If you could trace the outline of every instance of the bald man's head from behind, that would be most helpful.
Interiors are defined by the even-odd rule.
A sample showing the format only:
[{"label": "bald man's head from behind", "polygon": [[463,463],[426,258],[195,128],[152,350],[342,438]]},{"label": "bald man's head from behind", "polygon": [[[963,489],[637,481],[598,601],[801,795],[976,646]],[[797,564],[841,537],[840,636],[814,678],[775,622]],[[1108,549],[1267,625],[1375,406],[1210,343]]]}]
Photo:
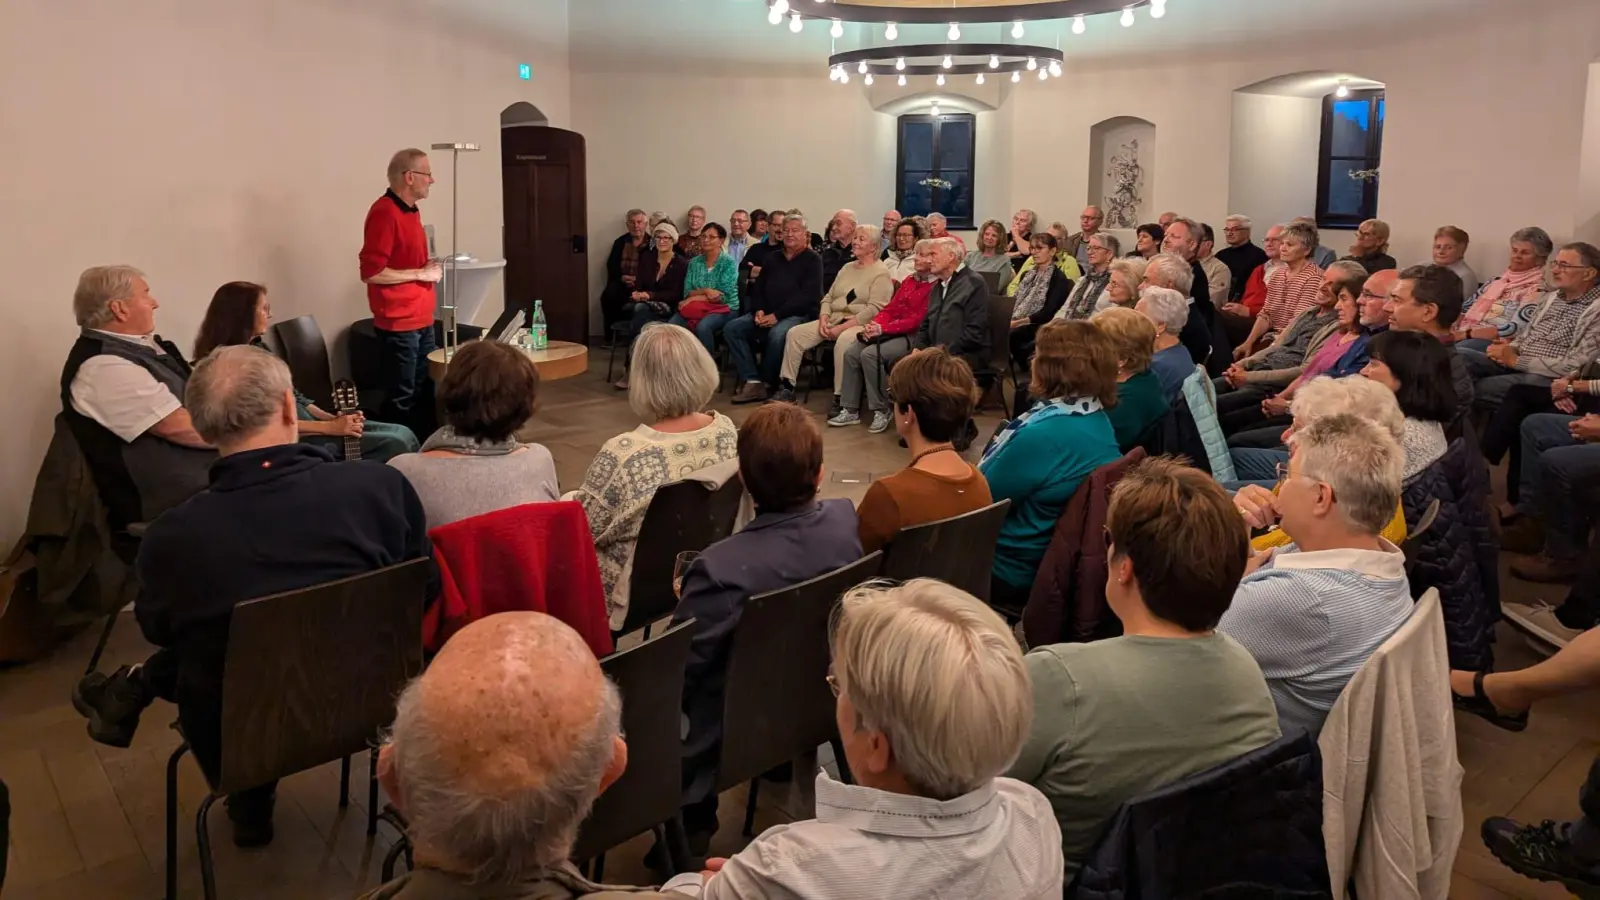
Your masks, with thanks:
[{"label": "bald man's head from behind", "polygon": [[390,742],[381,750],[380,775],[386,790],[409,820],[417,865],[465,875],[480,884],[514,884],[567,859],[578,829],[599,793],[616,781],[626,767],[627,751],[620,734],[621,699],[584,641],[568,625],[542,613],[516,612],[494,615],[466,626],[448,641],[425,672],[402,693]]}]

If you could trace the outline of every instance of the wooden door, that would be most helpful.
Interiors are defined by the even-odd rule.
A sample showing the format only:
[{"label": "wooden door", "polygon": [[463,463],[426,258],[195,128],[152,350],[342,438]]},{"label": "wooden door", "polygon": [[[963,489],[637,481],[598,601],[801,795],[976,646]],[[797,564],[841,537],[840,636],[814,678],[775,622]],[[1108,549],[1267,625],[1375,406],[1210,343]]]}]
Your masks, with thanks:
[{"label": "wooden door", "polygon": [[580,134],[550,127],[514,127],[502,129],[505,280],[507,306],[530,312],[536,298],[543,301],[551,339],[585,343],[589,333],[589,311],[585,142]]}]

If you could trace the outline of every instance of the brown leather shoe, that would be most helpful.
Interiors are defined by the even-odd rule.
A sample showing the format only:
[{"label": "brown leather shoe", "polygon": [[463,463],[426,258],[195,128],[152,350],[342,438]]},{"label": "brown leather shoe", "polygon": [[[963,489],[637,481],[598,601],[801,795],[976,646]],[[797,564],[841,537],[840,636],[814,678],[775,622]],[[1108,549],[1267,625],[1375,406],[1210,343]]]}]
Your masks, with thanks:
[{"label": "brown leather shoe", "polygon": [[1501,548],[1507,552],[1525,554],[1538,554],[1544,549],[1544,536],[1542,524],[1535,518],[1525,514],[1503,530],[1501,537]]},{"label": "brown leather shoe", "polygon": [[765,401],[769,393],[765,384],[758,382],[748,382],[741,386],[732,399],[733,404],[745,404]]},{"label": "brown leather shoe", "polygon": [[1564,583],[1574,581],[1580,566],[1579,560],[1555,559],[1544,553],[1511,563],[1510,570],[1515,577],[1527,581],[1541,583]]}]

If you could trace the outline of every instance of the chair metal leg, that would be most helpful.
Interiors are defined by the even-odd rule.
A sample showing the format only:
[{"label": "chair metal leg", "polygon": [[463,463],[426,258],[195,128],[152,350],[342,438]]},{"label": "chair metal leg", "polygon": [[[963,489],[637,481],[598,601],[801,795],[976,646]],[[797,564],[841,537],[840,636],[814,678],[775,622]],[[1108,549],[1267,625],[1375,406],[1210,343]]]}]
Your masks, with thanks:
[{"label": "chair metal leg", "polygon": [[748,838],[753,837],[753,828],[757,805],[758,789],[761,780],[759,776],[749,782],[745,817],[741,834]]},{"label": "chair metal leg", "polygon": [[345,756],[341,762],[341,775],[340,790],[338,804],[339,808],[347,808],[349,803],[349,783],[351,771],[351,765],[350,756]]},{"label": "chair metal leg", "polygon": [[842,742],[839,738],[831,738],[829,742],[833,752],[835,763],[839,771],[841,780],[847,784],[853,784],[853,780],[845,754]]},{"label": "chair metal leg", "polygon": [[166,900],[176,900],[177,892],[177,770],[180,759],[190,749],[186,741],[178,747],[169,758],[167,766],[165,839],[166,843],[166,874],[165,896]]},{"label": "chair metal leg", "polygon": [[374,836],[377,831],[379,790],[378,773],[378,748],[372,748],[369,753],[369,776],[367,813],[368,817],[367,836]]},{"label": "chair metal leg", "polygon": [[656,829],[658,838],[666,849],[674,875],[689,871],[693,868],[687,834],[680,815],[676,815]]},{"label": "chair metal leg", "polygon": [[199,807],[196,818],[196,830],[201,866],[203,893],[205,900],[216,900],[215,875],[208,826],[208,813],[217,798],[216,793],[209,793]]},{"label": "chair metal leg", "polygon": [[608,364],[606,378],[607,383],[613,381],[612,376],[617,346],[615,336],[613,333],[611,346],[608,355]]},{"label": "chair metal leg", "polygon": [[85,670],[86,675],[95,672],[116,624],[121,607],[108,615],[104,626]]},{"label": "chair metal leg", "polygon": [[383,884],[393,880],[396,865],[401,854],[409,852],[410,846],[409,840],[403,833],[388,851],[383,861],[381,876]]}]

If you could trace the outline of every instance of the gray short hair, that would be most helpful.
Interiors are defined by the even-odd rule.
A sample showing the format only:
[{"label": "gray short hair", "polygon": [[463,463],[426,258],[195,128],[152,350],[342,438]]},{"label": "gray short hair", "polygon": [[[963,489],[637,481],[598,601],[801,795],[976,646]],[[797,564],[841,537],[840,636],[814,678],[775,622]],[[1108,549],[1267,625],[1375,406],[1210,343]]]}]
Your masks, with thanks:
[{"label": "gray short hair", "polygon": [[1312,380],[1299,389],[1291,405],[1291,412],[1297,428],[1303,428],[1326,416],[1344,414],[1355,414],[1367,419],[1386,431],[1398,442],[1404,438],[1405,419],[1394,393],[1380,384],[1363,377],[1334,378],[1322,376]]},{"label": "gray short hair", "polygon": [[872,243],[876,243],[880,240],[881,232],[880,226],[871,224],[858,224],[856,227],[857,234],[865,233]]},{"label": "gray short hair", "polygon": [[808,229],[808,222],[804,214],[798,210],[782,211],[784,218],[784,228],[792,221],[797,221],[803,229]]},{"label": "gray short hair", "polygon": [[426,158],[426,152],[416,148],[408,148],[399,151],[392,156],[388,164],[386,173],[389,184],[394,185],[400,182],[408,171],[412,169],[418,159]]},{"label": "gray short hair", "polygon": [[942,213],[934,212],[925,217],[925,220],[930,222],[936,219],[947,223],[948,221],[946,217]]},{"label": "gray short hair", "polygon": [[1346,412],[1319,418],[1309,426],[1298,430],[1293,437],[1293,449],[1300,459],[1301,474],[1329,485],[1337,502],[1337,511],[1349,526],[1367,534],[1378,535],[1393,518],[1401,496],[1404,456],[1400,443],[1387,431],[1374,422],[1357,414]]},{"label": "gray short hair", "polygon": [[631,221],[632,218],[636,216],[646,216],[648,219],[648,214],[642,209],[635,208],[629,210],[625,216],[625,221]]},{"label": "gray short hair", "polygon": [[1190,311],[1187,298],[1176,290],[1154,286],[1146,288],[1139,293],[1139,300],[1145,307],[1140,311],[1146,313],[1154,324],[1164,325],[1168,334],[1176,336],[1187,323]]},{"label": "gray short hair", "polygon": [[93,266],[81,273],[73,298],[74,315],[78,326],[86,328],[98,328],[112,321],[114,317],[109,305],[114,301],[130,299],[133,295],[135,280],[145,277],[143,272],[134,267],[126,265]]},{"label": "gray short hair", "polygon": [[837,607],[831,643],[835,678],[856,712],[857,727],[885,733],[904,777],[917,792],[942,801],[974,791],[1005,771],[1014,763],[1031,728],[1033,709],[1032,691],[1018,644],[1001,618],[987,605],[953,586],[930,579],[915,579],[896,587],[872,582],[850,591]]},{"label": "gray short hair", "polygon": [[935,249],[942,250],[949,253],[957,260],[961,260],[964,256],[962,252],[960,243],[951,237],[946,236],[942,237],[929,239],[933,245]]},{"label": "gray short hair", "polygon": [[1522,242],[1530,244],[1534,249],[1536,254],[1543,258],[1549,258],[1554,252],[1554,242],[1545,230],[1536,226],[1530,226],[1519,229],[1512,234],[1509,243],[1515,243]]},{"label": "gray short hair", "polygon": [[1121,249],[1121,242],[1116,236],[1106,232],[1097,232],[1088,239],[1091,244],[1097,244],[1110,252],[1115,256],[1120,255]]},{"label": "gray short hair", "polygon": [[1192,238],[1196,249],[1205,239],[1205,227],[1197,221],[1185,216],[1177,216],[1167,228],[1167,233],[1171,234],[1171,227],[1180,224],[1184,225],[1188,234]]},{"label": "gray short hair", "polygon": [[1193,284],[1193,269],[1190,262],[1177,254],[1163,252],[1149,260],[1145,275],[1146,280],[1154,279],[1163,282],[1159,286],[1172,288],[1187,297],[1191,295]]},{"label": "gray short hair", "polygon": [[1111,263],[1109,271],[1113,273],[1123,273],[1133,291],[1137,295],[1139,283],[1144,279],[1148,266],[1148,260],[1141,257],[1134,257],[1130,258],[1118,258]]},{"label": "gray short hair", "polygon": [[211,445],[226,444],[246,437],[269,425],[283,411],[286,393],[292,390],[292,378],[287,365],[271,353],[250,345],[229,345],[215,349],[195,365],[185,388],[184,403],[196,432]]},{"label": "gray short hair", "polygon": [[1253,229],[1253,222],[1250,217],[1240,214],[1232,214],[1227,216],[1224,220],[1225,224],[1234,223],[1245,229]]},{"label": "gray short hair", "polygon": [[1567,244],[1561,247],[1561,251],[1571,251],[1577,254],[1584,265],[1600,272],[1600,248],[1587,242],[1578,241]]},{"label": "gray short hair", "polygon": [[628,399],[631,410],[648,423],[700,412],[705,409],[717,389],[719,378],[716,365],[697,337],[684,327],[665,323],[655,323],[643,328],[634,344],[632,361],[630,365]]},{"label": "gray short hair", "polygon": [[1308,252],[1316,250],[1319,245],[1319,233],[1315,226],[1298,219],[1284,227],[1279,237],[1280,241],[1292,239],[1304,245]]}]

